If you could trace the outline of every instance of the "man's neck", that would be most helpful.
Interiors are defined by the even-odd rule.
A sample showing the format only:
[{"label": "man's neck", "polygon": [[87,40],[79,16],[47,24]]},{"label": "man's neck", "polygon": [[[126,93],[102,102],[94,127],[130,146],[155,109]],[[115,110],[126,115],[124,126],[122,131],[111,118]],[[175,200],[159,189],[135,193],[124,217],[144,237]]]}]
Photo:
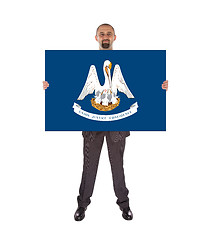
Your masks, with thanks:
[{"label": "man's neck", "polygon": [[113,47],[112,47],[108,49],[104,49],[99,47],[99,50],[113,50]]}]

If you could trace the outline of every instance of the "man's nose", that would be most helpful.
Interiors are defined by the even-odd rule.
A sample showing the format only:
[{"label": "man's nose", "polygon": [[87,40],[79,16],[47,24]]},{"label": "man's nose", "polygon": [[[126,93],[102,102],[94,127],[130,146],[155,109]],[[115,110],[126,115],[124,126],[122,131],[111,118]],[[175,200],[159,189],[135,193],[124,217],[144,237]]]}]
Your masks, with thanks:
[{"label": "man's nose", "polygon": [[104,34],[103,39],[108,39],[109,37],[109,35],[108,34]]}]

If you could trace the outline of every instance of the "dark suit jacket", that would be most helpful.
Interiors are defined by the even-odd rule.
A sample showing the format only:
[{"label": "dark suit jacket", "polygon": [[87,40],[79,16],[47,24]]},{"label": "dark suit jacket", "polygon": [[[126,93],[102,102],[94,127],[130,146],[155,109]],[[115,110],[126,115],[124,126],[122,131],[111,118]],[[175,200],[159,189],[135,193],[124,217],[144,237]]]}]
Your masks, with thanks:
[{"label": "dark suit jacket", "polygon": [[[108,131],[112,140],[115,142],[117,142],[123,139],[124,139],[130,135],[130,132],[128,131]],[[96,135],[99,132],[95,131],[83,131],[82,133],[83,137],[87,138],[91,141],[93,141],[94,140]]]}]

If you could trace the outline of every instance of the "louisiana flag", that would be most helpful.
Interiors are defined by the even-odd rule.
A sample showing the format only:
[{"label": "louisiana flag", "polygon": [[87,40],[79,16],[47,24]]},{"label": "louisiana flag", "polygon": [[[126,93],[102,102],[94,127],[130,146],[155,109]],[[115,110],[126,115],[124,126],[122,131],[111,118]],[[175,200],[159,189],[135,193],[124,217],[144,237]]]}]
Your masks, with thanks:
[{"label": "louisiana flag", "polygon": [[166,80],[166,50],[109,50],[105,51],[93,50],[45,50],[45,80],[49,82],[49,87],[45,92],[45,130],[48,131],[166,131],[166,92],[161,87],[162,83]]}]

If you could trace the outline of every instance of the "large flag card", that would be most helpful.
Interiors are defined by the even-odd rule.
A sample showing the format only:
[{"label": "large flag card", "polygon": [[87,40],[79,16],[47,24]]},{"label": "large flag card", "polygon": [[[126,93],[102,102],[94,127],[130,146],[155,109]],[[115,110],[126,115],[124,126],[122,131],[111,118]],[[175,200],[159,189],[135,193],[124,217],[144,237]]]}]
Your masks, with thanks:
[{"label": "large flag card", "polygon": [[166,80],[166,50],[108,50],[104,51],[94,50],[45,50],[45,80],[49,82],[49,86],[45,92],[45,130],[48,131],[166,131],[166,92],[161,87],[162,83]]}]

